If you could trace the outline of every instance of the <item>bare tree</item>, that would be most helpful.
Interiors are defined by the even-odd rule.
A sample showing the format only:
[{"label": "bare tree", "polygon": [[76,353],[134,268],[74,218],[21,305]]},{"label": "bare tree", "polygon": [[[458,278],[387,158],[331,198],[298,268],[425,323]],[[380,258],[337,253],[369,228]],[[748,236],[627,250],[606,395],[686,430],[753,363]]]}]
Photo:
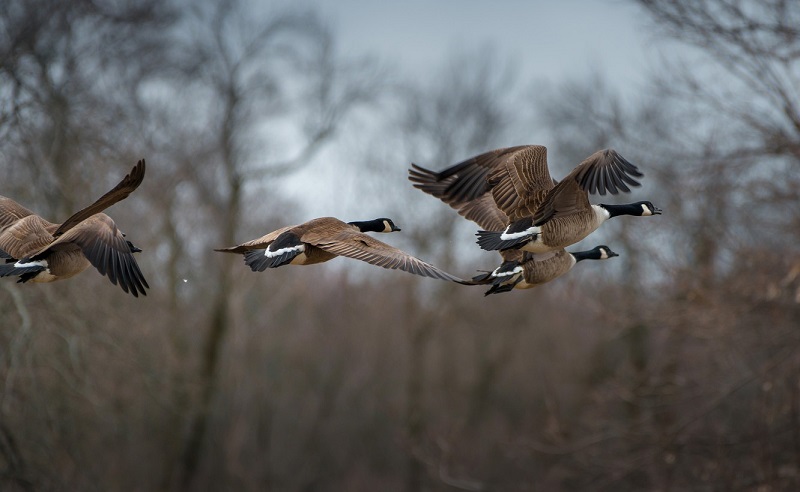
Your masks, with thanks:
[{"label": "bare tree", "polygon": [[[93,163],[112,157],[128,156],[124,119],[130,95],[145,77],[164,63],[164,58],[156,55],[158,47],[165,37],[159,33],[175,19],[168,3],[158,2],[131,3],[77,2],[55,5],[50,2],[19,2],[13,0],[4,6],[2,18],[3,43],[0,47],[0,76],[10,97],[2,119],[6,127],[5,153],[14,163],[14,176],[38,182],[41,195],[53,198],[61,196],[61,201],[41,204],[43,213],[71,214],[78,205],[73,196],[60,194],[60,189],[86,189],[93,181],[81,163]],[[110,79],[117,93],[102,86]],[[100,189],[106,187],[106,183],[98,183]]]},{"label": "bare tree", "polygon": [[[574,457],[573,469],[601,489],[625,487],[681,487],[691,483],[725,483],[729,489],[762,485],[783,489],[795,485],[792,445],[776,429],[794,427],[792,414],[775,411],[773,404],[791,408],[792,392],[772,392],[771,380],[785,378],[796,368],[791,348],[781,349],[760,330],[769,329],[789,348],[797,339],[787,331],[797,307],[788,302],[794,292],[793,281],[773,265],[784,257],[787,270],[795,257],[796,230],[777,224],[796,223],[797,205],[783,187],[795,187],[797,158],[792,141],[796,140],[797,32],[793,27],[798,11],[790,2],[751,3],[720,0],[707,2],[638,2],[667,35],[697,48],[691,55],[702,62],[686,65],[673,61],[640,99],[625,102],[598,77],[566,84],[538,99],[544,122],[559,142],[550,158],[564,153],[572,164],[596,148],[612,146],[643,168],[645,188],[633,192],[660,204],[665,210],[664,222],[642,225],[622,221],[598,232],[599,241],[623,244],[619,284],[605,286],[622,300],[618,303],[602,297],[609,310],[608,341],[598,345],[591,388],[597,411],[583,412],[583,421],[595,423],[583,432],[591,436],[548,448],[544,441],[535,445],[542,452]],[[736,279],[755,277],[759,286],[775,285],[769,307],[755,289],[744,289]],[[766,446],[784,472],[776,472],[771,460],[747,460]],[[770,393],[770,404],[754,409],[748,404],[761,391]],[[705,447],[714,439],[740,443],[726,451]],[[790,208],[774,220],[764,218],[785,205]],[[757,429],[762,418],[777,419],[778,423]],[[690,456],[701,448],[710,454],[700,461]],[[720,459],[739,464],[713,470]],[[756,413],[725,412],[744,405]],[[747,467],[750,480],[737,474],[737,467]],[[749,348],[736,353],[734,346]],[[780,316],[772,309],[786,309]]]},{"label": "bare tree", "polygon": [[[209,248],[236,243],[249,187],[253,191],[266,188],[274,196],[274,181],[305,167],[321,146],[330,140],[347,111],[375,96],[375,71],[365,62],[338,59],[330,30],[311,12],[293,10],[282,12],[265,11],[263,18],[253,18],[251,11],[235,0],[214,4],[201,4],[186,26],[187,47],[196,61],[187,64],[187,81],[193,98],[200,96],[207,102],[198,134],[193,137],[200,145],[180,157],[172,180],[189,184],[195,195],[185,203],[167,203],[172,210],[186,210],[185,206],[203,211],[204,221],[219,224],[218,230],[197,237]],[[177,481],[183,488],[191,487],[204,445],[220,359],[231,324],[231,299],[236,291],[232,279],[231,258],[218,258],[212,271],[214,290],[208,302],[208,332],[202,344],[198,382],[201,389],[195,405],[181,455]],[[165,223],[166,230],[175,231],[176,223]],[[180,233],[170,232],[170,237],[180,237]],[[173,279],[172,289],[181,283]],[[173,276],[181,269],[173,266]]]},{"label": "bare tree", "polygon": [[[434,169],[441,169],[477,153],[499,145],[516,119],[511,102],[516,89],[516,76],[510,64],[500,61],[491,46],[454,53],[436,74],[423,84],[409,83],[399,88],[392,103],[398,108],[388,122],[390,128],[400,128],[399,139],[386,163],[378,169],[383,177],[390,168],[392,179],[406,181],[410,160]],[[453,328],[458,311],[465,307],[451,286],[440,285],[435,294],[438,309],[432,310],[419,307],[419,296],[425,296],[416,285],[408,282],[404,290],[407,369],[405,385],[404,430],[408,448],[408,458],[405,490],[423,490],[432,483],[430,478],[449,480],[449,474],[439,475],[440,465],[447,469],[445,462],[429,450],[429,434],[438,433],[429,408],[438,397],[449,403],[457,402],[458,360],[449,350],[457,335]],[[406,185],[406,189],[396,196],[404,202],[390,206],[404,210],[403,218],[428,217],[426,221],[417,221],[406,235],[412,251],[447,269],[466,266],[468,272],[477,269],[476,265],[456,261],[457,256],[468,250],[473,230],[476,226],[468,223],[443,204]],[[486,396],[483,392],[493,383],[493,377],[504,358],[482,353],[478,361],[484,365],[477,370],[482,383],[477,384],[473,404],[476,412]],[[439,372],[444,383],[438,396],[431,398],[430,371]],[[489,347],[485,339],[476,344],[480,347]],[[433,352],[444,354],[433,362]],[[381,199],[387,206],[386,196]]]},{"label": "bare tree", "polygon": [[[4,98],[0,112],[2,192],[53,221],[61,221],[105,191],[143,154],[130,128],[137,117],[130,97],[156,72],[168,64],[158,49],[176,16],[167,2],[22,2],[11,0],[0,10],[0,84]],[[72,472],[74,486],[80,488],[88,476],[101,477],[103,468],[87,462],[81,474],[67,470],[94,445],[114,439],[106,434],[65,445],[77,434],[90,427],[93,412],[103,413],[115,397],[103,392],[106,379],[92,372],[110,346],[102,329],[112,330],[119,313],[132,312],[121,302],[116,312],[106,317],[105,306],[113,304],[116,293],[105,290],[90,299],[79,290],[57,285],[53,290],[27,288],[8,283],[4,287],[4,339],[0,417],[4,424],[3,452],[4,488],[11,482],[22,489],[59,488]],[[94,309],[102,317],[101,328],[80,314]],[[122,433],[128,432],[136,423],[116,421]],[[140,387],[141,378],[131,376],[128,388]],[[121,227],[128,224],[126,213],[115,214]],[[116,348],[128,347],[124,335],[116,340]],[[80,280],[98,281],[87,272]],[[53,384],[53,374],[57,374],[61,384]],[[112,411],[105,422],[116,420]],[[47,342],[60,339],[64,344]]]}]

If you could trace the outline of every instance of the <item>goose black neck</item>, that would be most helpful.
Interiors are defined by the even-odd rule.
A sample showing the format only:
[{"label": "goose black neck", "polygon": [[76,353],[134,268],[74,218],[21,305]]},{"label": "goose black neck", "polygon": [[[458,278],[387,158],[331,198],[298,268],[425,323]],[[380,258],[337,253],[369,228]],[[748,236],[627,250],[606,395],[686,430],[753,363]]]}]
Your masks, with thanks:
[{"label": "goose black neck", "polygon": [[618,216],[625,215],[630,215],[641,216],[643,211],[641,204],[637,203],[632,203],[628,204],[613,205],[603,204],[599,205],[609,212],[611,218]]},{"label": "goose black neck", "polygon": [[381,219],[374,219],[367,221],[358,221],[348,222],[348,224],[356,226],[361,232],[383,232],[386,226]]},{"label": "goose black neck", "polygon": [[593,260],[601,259],[601,251],[594,249],[592,250],[575,252],[571,253],[577,262],[588,259],[595,259]]}]

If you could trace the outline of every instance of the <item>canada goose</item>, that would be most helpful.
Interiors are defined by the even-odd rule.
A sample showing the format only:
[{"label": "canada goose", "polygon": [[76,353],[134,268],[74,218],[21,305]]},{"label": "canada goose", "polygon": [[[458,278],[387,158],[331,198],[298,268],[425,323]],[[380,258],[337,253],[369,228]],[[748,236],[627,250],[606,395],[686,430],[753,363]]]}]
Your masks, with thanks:
[{"label": "canada goose", "polygon": [[254,271],[263,271],[267,268],[276,268],[287,264],[308,265],[327,261],[337,256],[349,257],[389,269],[400,269],[413,274],[461,283],[466,282],[394,247],[369,236],[364,232],[374,232],[387,233],[401,230],[390,219],[384,218],[346,223],[334,217],[323,217],[314,219],[299,225],[283,227],[260,238],[232,247],[214,250],[221,252],[244,254],[245,263]]},{"label": "canada goose", "polygon": [[76,213],[60,225],[49,222],[9,198],[0,196],[0,258],[5,259],[5,264],[0,264],[0,277],[19,276],[18,282],[49,282],[73,277],[92,265],[103,275],[107,276],[111,282],[137,297],[139,293],[146,295],[145,288],[149,288],[132,254],[141,250],[128,241],[109,216],[101,212],[108,207],[125,198],[141,184],[145,171],[145,161],[141,159],[127,176],[115,187],[92,204]]},{"label": "canada goose", "polygon": [[514,289],[528,289],[551,281],[570,271],[576,263],[586,259],[601,260],[619,256],[607,246],[601,245],[587,251],[569,252],[562,250],[536,254],[515,250],[503,252],[506,261],[493,271],[473,277],[472,281],[477,284],[493,284],[491,288],[485,292],[484,296],[510,291]]},{"label": "canada goose", "polygon": [[560,182],[553,180],[548,170],[546,146],[528,145],[494,150],[478,155],[439,172],[434,172],[413,164],[408,177],[416,187],[445,201],[467,218],[473,218],[477,213],[472,207],[491,198],[509,220],[501,227],[478,231],[478,244],[485,250],[521,249],[534,253],[540,253],[562,249],[579,241],[595,230],[607,219],[619,215],[656,215],[662,212],[647,201],[623,205],[589,205],[588,193],[611,194],[631,191],[628,185],[639,186],[635,178],[643,176],[635,166],[611,149],[600,150],[588,157]]},{"label": "canada goose", "polygon": [[[484,229],[496,230],[504,228],[508,223],[508,217],[498,206],[483,173],[488,168],[484,166],[494,159],[496,167],[499,159],[524,149],[538,153],[544,149],[532,149],[524,147],[517,147],[512,149],[501,149],[478,156],[453,167],[463,166],[454,172],[446,174],[449,170],[438,173],[429,171],[414,164],[409,173],[409,178],[417,188],[440,199],[455,209],[464,217],[475,222]],[[490,272],[473,277],[472,284],[479,285],[490,283],[494,284],[485,295],[509,291],[515,288],[530,288],[553,280],[566,273],[579,261],[586,259],[603,259],[618,256],[606,246],[599,246],[591,250],[569,253],[562,249],[548,252],[535,254],[516,249],[497,251],[504,260],[500,267]],[[535,198],[531,193],[528,203],[532,203]],[[547,183],[541,183],[542,188],[547,188]]]},{"label": "canada goose", "polygon": [[511,223],[502,231],[490,231],[482,230],[477,233],[478,238],[477,243],[485,250],[497,250],[520,249],[527,252],[538,253],[560,249],[580,241],[598,228],[608,219],[621,215],[644,216],[660,215],[662,211],[647,200],[628,204],[616,205],[601,204],[597,205],[590,205],[587,198],[581,203],[581,196],[577,194],[573,196],[564,196],[565,200],[580,202],[561,206],[553,207],[554,212],[548,215],[542,213],[548,202],[544,203],[534,216],[526,217]]}]

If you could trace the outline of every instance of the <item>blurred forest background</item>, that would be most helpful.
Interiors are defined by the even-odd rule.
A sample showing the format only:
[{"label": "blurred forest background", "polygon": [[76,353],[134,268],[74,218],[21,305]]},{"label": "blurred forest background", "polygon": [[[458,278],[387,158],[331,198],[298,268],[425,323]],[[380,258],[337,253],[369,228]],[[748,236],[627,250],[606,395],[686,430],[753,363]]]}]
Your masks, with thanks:
[{"label": "blurred forest background", "polygon": [[[610,84],[601,73],[552,85],[522,79],[500,53],[491,48],[454,52],[434,74],[404,74],[385,59],[352,57],[338,50],[336,30],[314,9],[255,10],[234,0],[183,4],[160,0],[4,0],[0,17],[0,192],[56,223],[108,190],[143,156],[149,164],[143,186],[109,212],[142,252],[137,258],[152,288],[146,298],[134,299],[92,269],[73,279],[51,285],[0,282],[0,490],[278,491],[619,490],[800,490],[800,3],[795,0],[633,0],[655,37],[686,47],[687,58],[664,60],[637,92]],[[473,245],[475,227],[436,200],[412,188],[405,177],[411,161],[436,170],[488,149],[523,143],[547,144],[554,176],[561,177],[592,151],[612,146],[646,173],[642,188],[616,201],[652,200],[665,214],[653,219],[617,218],[579,246],[607,244],[622,256],[600,264],[584,264],[547,287],[484,298],[484,291],[344,261],[252,274],[239,258],[210,251],[310,218],[309,209],[351,220],[391,216],[404,231],[382,238],[462,277],[498,265],[498,258]]]}]

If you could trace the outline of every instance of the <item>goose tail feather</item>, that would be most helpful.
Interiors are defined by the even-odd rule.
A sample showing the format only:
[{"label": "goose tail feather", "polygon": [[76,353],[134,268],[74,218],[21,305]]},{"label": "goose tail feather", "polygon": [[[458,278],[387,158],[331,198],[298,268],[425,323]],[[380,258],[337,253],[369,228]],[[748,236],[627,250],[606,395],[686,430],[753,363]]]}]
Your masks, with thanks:
[{"label": "goose tail feather", "polygon": [[18,282],[26,282],[36,276],[40,272],[46,270],[46,267],[41,265],[19,266],[19,262],[9,263],[0,265],[0,277],[19,276]]},{"label": "goose tail feather", "polygon": [[301,252],[297,251],[287,251],[279,255],[273,256],[267,256],[265,250],[248,250],[244,255],[245,264],[249,266],[253,272],[262,272],[268,268],[276,268],[289,263]]},{"label": "goose tail feather", "polygon": [[506,240],[502,239],[504,233],[501,231],[486,231],[482,230],[475,234],[478,238],[476,242],[483,249],[489,251],[502,251],[512,249],[518,249],[535,238],[535,235],[528,235]]}]

